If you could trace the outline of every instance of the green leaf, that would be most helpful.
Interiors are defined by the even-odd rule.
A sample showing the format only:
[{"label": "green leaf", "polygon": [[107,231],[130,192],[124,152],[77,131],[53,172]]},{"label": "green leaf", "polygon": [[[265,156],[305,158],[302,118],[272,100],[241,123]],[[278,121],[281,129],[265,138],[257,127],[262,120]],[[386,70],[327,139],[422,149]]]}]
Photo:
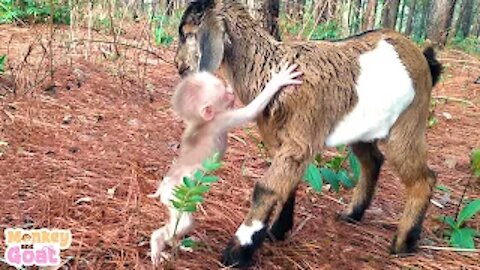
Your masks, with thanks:
[{"label": "green leaf", "polygon": [[188,188],[187,188],[184,186],[179,186],[179,187],[174,189],[173,192],[174,196],[179,199],[181,199],[185,197],[188,192]]},{"label": "green leaf", "polygon": [[457,222],[458,227],[461,227],[462,223],[469,219],[476,215],[480,210],[480,199],[476,199],[468,204],[460,211]]},{"label": "green leaf", "polygon": [[183,212],[188,212],[192,213],[196,211],[196,204],[186,204],[182,209]]},{"label": "green leaf", "polygon": [[352,151],[349,151],[348,160],[350,168],[352,171],[356,182],[358,182],[359,181],[361,169],[359,161]]},{"label": "green leaf", "polygon": [[201,179],[201,182],[204,183],[213,183],[218,181],[218,177],[213,175],[208,175],[210,176],[206,176]]},{"label": "green leaf", "polygon": [[337,173],[337,177],[346,189],[351,189],[355,187],[355,183],[352,181],[348,175],[348,173],[344,170],[342,170]]},{"label": "green leaf", "polygon": [[189,197],[189,202],[196,203],[201,203],[205,200],[204,199],[202,196],[198,195],[193,195],[193,197],[192,195],[190,199]]},{"label": "green leaf", "polygon": [[190,193],[193,195],[201,195],[209,191],[210,190],[210,186],[202,185],[198,185],[200,186],[197,186],[190,190]]},{"label": "green leaf", "polygon": [[185,176],[184,178],[183,176],[183,182],[188,188],[192,188],[196,186],[195,182],[190,179],[190,178]]},{"label": "green leaf", "polygon": [[172,204],[174,207],[175,208],[178,210],[181,210],[183,208],[183,204],[177,201],[173,200],[171,200]]},{"label": "green leaf", "polygon": [[318,169],[314,164],[310,163],[307,168],[304,175],[304,178],[309,184],[313,189],[320,193],[322,190],[323,183],[322,178]]},{"label": "green leaf", "polygon": [[442,185],[438,185],[437,184],[436,189],[446,193],[450,193],[450,189],[446,186]]},{"label": "green leaf", "polygon": [[471,158],[471,165],[472,171],[475,176],[480,178],[480,149],[475,149],[472,151]]},{"label": "green leaf", "polygon": [[219,159],[220,156],[218,152],[211,157],[205,160],[202,164],[203,168],[207,171],[205,172],[211,172],[216,170],[222,166],[222,164]]},{"label": "green leaf", "polygon": [[338,171],[341,167],[344,160],[344,158],[340,156],[335,156],[328,162],[324,165],[330,168],[335,171]]},{"label": "green leaf", "polygon": [[5,69],[5,68],[4,64],[5,66],[6,55],[1,55],[0,58],[0,74],[4,73]]},{"label": "green leaf", "polygon": [[462,248],[473,249],[475,248],[474,241],[474,236],[476,232],[474,229],[470,228],[463,228],[459,229],[455,229],[452,234],[450,240],[450,244],[454,247]]},{"label": "green leaf", "polygon": [[201,170],[196,170],[194,173],[194,179],[198,181],[199,181],[203,178],[204,174]]},{"label": "green leaf", "polygon": [[340,189],[340,183],[338,178],[336,174],[332,170],[325,168],[321,168],[320,171],[321,174],[326,181],[331,184],[332,188],[338,193]]},{"label": "green leaf", "polygon": [[456,223],[453,217],[449,216],[442,215],[438,217],[438,220],[448,225],[452,228],[457,228]]},{"label": "green leaf", "polygon": [[181,246],[185,248],[192,248],[196,247],[196,242],[190,238],[186,238],[181,241]]}]

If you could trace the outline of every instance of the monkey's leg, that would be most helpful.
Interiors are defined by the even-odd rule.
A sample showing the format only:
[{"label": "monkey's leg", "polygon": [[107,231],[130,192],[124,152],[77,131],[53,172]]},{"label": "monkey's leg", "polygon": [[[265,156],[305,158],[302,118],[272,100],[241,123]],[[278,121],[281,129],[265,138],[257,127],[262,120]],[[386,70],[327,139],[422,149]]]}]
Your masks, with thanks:
[{"label": "monkey's leg", "polygon": [[293,227],[294,221],[294,211],[296,192],[296,188],[290,195],[285,203],[282,208],[280,213],[278,217],[271,227],[267,236],[271,241],[284,241],[286,238],[286,233],[290,231]]},{"label": "monkey's leg", "polygon": [[252,257],[254,253],[261,245],[265,238],[266,234],[268,221],[274,207],[277,203],[281,204],[285,204],[290,196],[297,186],[300,181],[306,167],[311,158],[309,147],[289,146],[285,144],[275,155],[272,164],[260,182],[257,182],[254,189],[251,208],[246,218],[233,237],[229,242],[223,254],[222,262],[227,266],[244,267],[248,266],[251,262]]},{"label": "monkey's leg", "polygon": [[161,262],[168,257],[167,253],[163,252],[167,244],[171,246],[173,237],[180,239],[192,230],[193,230],[195,224],[194,219],[192,215],[188,213],[181,213],[171,206],[168,207],[170,215],[168,224],[157,230],[152,233],[150,242],[151,252],[151,259],[153,264],[157,265]]},{"label": "monkey's leg", "polygon": [[384,160],[382,153],[378,149],[376,142],[371,143],[357,143],[352,145],[352,151],[357,157],[361,165],[361,176],[359,182],[355,188],[351,202],[345,213],[341,214],[341,218],[348,221],[360,221],[371,202],[375,191],[375,187],[380,173],[380,170]]},{"label": "monkey's leg", "polygon": [[399,176],[402,182],[406,187],[406,201],[403,214],[399,222],[396,235],[393,240],[391,248],[391,253],[410,253],[414,251],[422,229],[422,224],[432,195],[436,180],[435,173],[426,165],[427,153],[425,139],[427,111],[428,106],[426,106],[422,114],[415,110],[406,111],[397,122],[395,126],[391,131],[386,150],[386,154],[387,158],[392,165]]}]

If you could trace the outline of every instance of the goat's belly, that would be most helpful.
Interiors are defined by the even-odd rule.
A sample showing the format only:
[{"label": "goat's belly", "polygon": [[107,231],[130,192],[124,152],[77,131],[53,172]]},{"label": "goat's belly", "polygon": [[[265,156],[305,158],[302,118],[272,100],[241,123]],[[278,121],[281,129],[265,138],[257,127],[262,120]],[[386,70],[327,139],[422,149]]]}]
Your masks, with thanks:
[{"label": "goat's belly", "polygon": [[325,144],[328,146],[336,146],[344,144],[349,144],[357,142],[367,142],[387,137],[391,128],[399,116],[410,104],[413,100],[415,93],[413,82],[409,74],[392,45],[382,40],[375,49],[360,56],[359,61],[361,70],[357,81],[356,90],[358,97],[358,102],[352,110],[340,122],[336,124],[332,132],[327,136]]}]

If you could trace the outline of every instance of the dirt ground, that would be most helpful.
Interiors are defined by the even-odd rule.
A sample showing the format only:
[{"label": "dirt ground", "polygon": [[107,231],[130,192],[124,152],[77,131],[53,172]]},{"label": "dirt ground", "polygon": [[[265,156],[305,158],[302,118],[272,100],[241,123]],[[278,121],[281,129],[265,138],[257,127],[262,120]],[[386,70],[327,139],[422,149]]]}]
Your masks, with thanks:
[{"label": "dirt ground", "polygon": [[[0,255],[5,252],[3,229],[14,227],[72,229],[73,245],[62,253],[65,269],[151,269],[148,242],[150,233],[165,222],[166,212],[158,201],[147,198],[178,153],[177,147],[183,126],[170,109],[171,90],[178,78],[172,62],[174,49],[151,48],[146,52],[147,43],[119,47],[122,57],[114,61],[109,58],[112,46],[92,45],[91,54],[86,58],[87,44],[78,44],[73,50],[64,44],[68,37],[67,29],[56,29],[54,46],[54,83],[49,82],[47,31],[43,27],[0,26],[0,54],[8,53],[9,65],[14,71],[0,78],[0,140],[9,144],[0,147],[0,222],[2,229]],[[466,197],[480,198],[480,183],[470,175],[469,156],[472,149],[480,147],[480,85],[473,83],[480,74],[480,58],[451,50],[440,53],[440,58],[447,66],[445,75],[434,91],[437,103],[433,114],[439,121],[428,130],[429,164],[438,174],[438,183],[451,189],[450,199],[444,200],[442,191],[436,191],[435,199],[443,202],[444,208],[432,205],[428,212],[418,254],[406,257],[389,256],[388,248],[403,207],[404,189],[398,178],[392,173],[387,161],[382,172],[377,194],[363,221],[358,226],[336,220],[335,215],[344,209],[351,196],[351,191],[343,191],[339,194],[326,191],[319,196],[303,184],[298,193],[295,217],[296,222],[292,235],[283,243],[266,243],[256,256],[254,269],[480,269],[480,253],[462,253],[428,248],[449,246],[441,237],[442,225],[434,218],[441,214],[455,214],[458,202],[467,185]],[[224,166],[219,172],[222,181],[216,183],[197,215],[198,226],[193,235],[202,240],[202,247],[192,252],[181,252],[173,265],[173,269],[221,269],[219,258],[222,250],[247,213],[253,184],[267,169],[266,161],[246,129],[238,129],[231,133]],[[468,225],[480,230],[480,216]],[[13,79],[20,87],[16,94],[10,92]],[[255,125],[249,125],[256,137]],[[1,264],[0,269],[14,269]]]}]

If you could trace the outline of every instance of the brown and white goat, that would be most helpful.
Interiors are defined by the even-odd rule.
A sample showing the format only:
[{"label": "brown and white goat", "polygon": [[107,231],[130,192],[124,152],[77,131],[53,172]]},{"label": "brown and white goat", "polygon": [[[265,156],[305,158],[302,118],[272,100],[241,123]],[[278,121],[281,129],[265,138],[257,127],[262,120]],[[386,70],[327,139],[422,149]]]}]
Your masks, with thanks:
[{"label": "brown and white goat", "polygon": [[234,0],[202,0],[191,2],[184,13],[179,29],[180,41],[175,59],[180,75],[201,70],[213,71],[222,67],[241,101],[246,104],[255,98],[269,78],[268,71],[283,60],[298,64],[304,73],[303,84],[296,92],[286,91],[279,93],[256,120],[263,139],[273,157],[272,164],[263,177],[255,186],[250,212],[225,249],[222,260],[224,264],[240,267],[248,265],[255,251],[261,244],[267,234],[267,227],[274,208],[278,205],[282,207],[267,235],[274,239],[284,239],[286,233],[293,227],[293,212],[296,189],[309,161],[325,146],[349,144],[360,161],[362,170],[361,179],[354,192],[351,204],[342,216],[347,220],[360,220],[371,201],[384,157],[377,147],[377,140],[384,139],[386,143],[385,155],[406,187],[407,194],[405,208],[391,247],[391,253],[403,253],[413,251],[420,236],[422,224],[437,177],[427,165],[427,153],[425,140],[426,124],[431,92],[441,73],[441,64],[436,60],[433,48],[427,48],[423,53],[409,39],[398,33],[388,30],[373,31],[335,42],[278,42],[254,22],[243,5]]}]

